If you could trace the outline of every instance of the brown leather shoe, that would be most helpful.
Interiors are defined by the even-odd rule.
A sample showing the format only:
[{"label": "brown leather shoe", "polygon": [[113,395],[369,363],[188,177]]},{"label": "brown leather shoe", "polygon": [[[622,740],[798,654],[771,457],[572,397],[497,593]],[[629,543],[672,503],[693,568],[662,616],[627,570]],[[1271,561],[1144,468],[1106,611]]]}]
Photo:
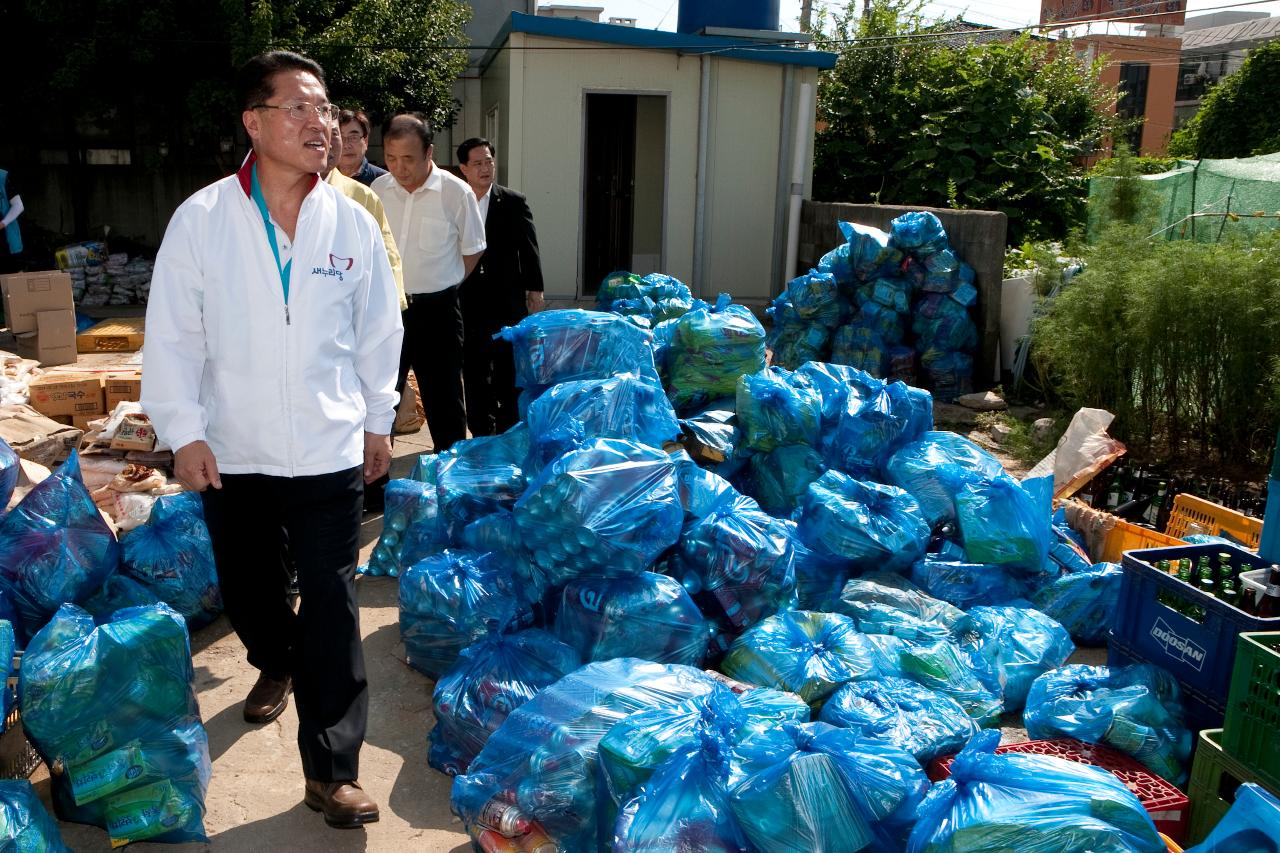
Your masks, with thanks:
[{"label": "brown leather shoe", "polygon": [[327,824],[336,828],[353,828],[379,821],[379,807],[363,790],[357,781],[320,782],[308,779],[305,784],[304,804],[313,810],[322,812]]},{"label": "brown leather shoe", "polygon": [[277,718],[287,707],[291,683],[290,678],[277,679],[261,674],[245,700],[244,709],[244,719],[251,724],[264,724]]}]

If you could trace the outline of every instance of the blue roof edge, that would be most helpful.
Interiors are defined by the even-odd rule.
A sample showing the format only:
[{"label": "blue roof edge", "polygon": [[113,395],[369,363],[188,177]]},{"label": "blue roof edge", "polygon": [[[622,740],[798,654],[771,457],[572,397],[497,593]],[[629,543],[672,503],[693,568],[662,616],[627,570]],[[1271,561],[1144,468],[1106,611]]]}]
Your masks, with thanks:
[{"label": "blue roof edge", "polygon": [[658,50],[672,50],[691,55],[709,54],[742,60],[827,69],[834,67],[838,57],[835,53],[716,36],[676,33],[570,19],[565,19],[512,12],[480,63],[481,74],[486,70],[513,32],[565,39]]}]

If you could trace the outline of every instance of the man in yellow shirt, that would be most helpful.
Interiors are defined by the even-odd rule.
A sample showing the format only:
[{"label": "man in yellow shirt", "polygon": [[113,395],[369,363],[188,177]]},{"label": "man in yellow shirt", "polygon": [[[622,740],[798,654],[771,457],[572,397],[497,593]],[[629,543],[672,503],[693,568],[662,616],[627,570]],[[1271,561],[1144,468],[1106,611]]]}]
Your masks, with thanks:
[{"label": "man in yellow shirt", "polygon": [[407,310],[408,304],[404,290],[401,257],[396,245],[382,202],[375,192],[366,186],[342,174],[336,165],[342,153],[342,138],[338,124],[334,123],[331,128],[326,181],[344,195],[350,198],[369,211],[379,225],[386,248],[388,259],[396,285],[401,311]]}]

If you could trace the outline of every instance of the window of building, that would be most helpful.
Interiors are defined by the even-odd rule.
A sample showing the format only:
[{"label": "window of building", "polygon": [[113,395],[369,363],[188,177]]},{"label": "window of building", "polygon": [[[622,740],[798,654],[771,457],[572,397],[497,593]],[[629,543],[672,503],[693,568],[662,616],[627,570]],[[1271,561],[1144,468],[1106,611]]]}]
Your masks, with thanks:
[{"label": "window of building", "polygon": [[1140,151],[1145,115],[1150,66],[1145,62],[1122,62],[1120,66],[1119,95],[1117,103],[1117,114],[1120,118],[1131,120],[1131,125],[1121,136],[1135,154]]}]

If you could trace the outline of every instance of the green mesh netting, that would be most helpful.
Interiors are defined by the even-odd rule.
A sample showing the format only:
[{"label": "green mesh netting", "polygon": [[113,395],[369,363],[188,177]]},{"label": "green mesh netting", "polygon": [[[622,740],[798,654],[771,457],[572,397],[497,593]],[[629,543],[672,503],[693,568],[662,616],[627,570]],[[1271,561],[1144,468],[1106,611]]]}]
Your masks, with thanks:
[{"label": "green mesh netting", "polygon": [[[1206,242],[1250,234],[1280,227],[1280,152],[1249,158],[1189,161],[1180,160],[1176,169],[1165,173],[1139,177],[1147,189],[1145,202],[1153,207],[1155,219],[1153,232],[1168,239],[1189,239]],[[1099,212],[1104,210],[1117,179],[1112,177],[1095,177],[1089,181],[1090,235],[1096,234],[1099,223]]]}]

